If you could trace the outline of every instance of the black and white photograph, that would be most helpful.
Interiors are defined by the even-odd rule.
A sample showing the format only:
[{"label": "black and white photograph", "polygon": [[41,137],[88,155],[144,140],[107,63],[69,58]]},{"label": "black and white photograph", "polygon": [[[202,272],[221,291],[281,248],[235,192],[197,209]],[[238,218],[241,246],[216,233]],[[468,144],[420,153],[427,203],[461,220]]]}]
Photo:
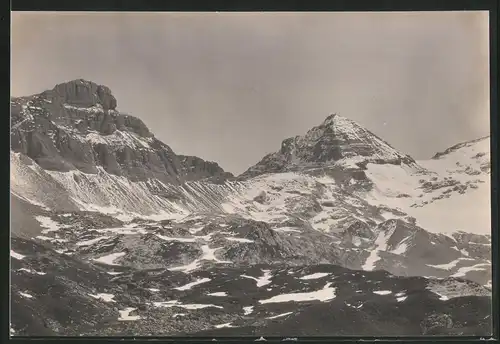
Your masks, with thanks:
[{"label": "black and white photograph", "polygon": [[396,337],[415,336],[493,336],[490,123],[490,45],[489,11],[315,12],[12,12],[11,17],[10,180],[10,337],[245,337],[266,341],[266,337],[353,336]]}]

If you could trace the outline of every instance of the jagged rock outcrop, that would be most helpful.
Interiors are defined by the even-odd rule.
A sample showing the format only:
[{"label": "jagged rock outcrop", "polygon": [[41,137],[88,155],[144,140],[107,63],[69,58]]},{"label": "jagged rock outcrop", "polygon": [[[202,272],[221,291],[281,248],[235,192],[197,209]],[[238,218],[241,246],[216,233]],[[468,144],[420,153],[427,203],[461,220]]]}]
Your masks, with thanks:
[{"label": "jagged rock outcrop", "polygon": [[165,182],[178,183],[188,180],[212,179],[218,183],[232,177],[214,162],[208,162],[196,157],[177,156],[170,147],[157,139],[140,119],[116,110],[117,102],[109,88],[89,81],[79,79],[57,85],[51,90],[32,96],[11,99],[12,126],[11,133],[12,150],[28,156],[43,168],[47,170],[64,172],[75,170],[93,174],[100,168],[113,175],[124,176],[133,181],[145,180],[149,178],[155,178]]},{"label": "jagged rock outcrop", "polygon": [[233,175],[229,172],[224,171],[216,162],[207,161],[195,156],[191,156],[177,155],[183,166],[186,166],[186,175],[188,180],[195,180],[199,179],[199,176],[207,176],[208,180],[215,183],[222,183],[225,181],[233,178]]}]

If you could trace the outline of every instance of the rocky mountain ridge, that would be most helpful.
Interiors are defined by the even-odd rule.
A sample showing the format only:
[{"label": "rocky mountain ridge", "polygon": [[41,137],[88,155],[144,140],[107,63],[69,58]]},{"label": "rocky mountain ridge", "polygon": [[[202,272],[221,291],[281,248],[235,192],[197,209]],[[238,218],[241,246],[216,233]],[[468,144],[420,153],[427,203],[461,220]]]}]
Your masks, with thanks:
[{"label": "rocky mountain ridge", "polygon": [[116,111],[117,102],[108,87],[80,79],[57,85],[51,90],[32,96],[11,99],[11,146],[12,151],[21,153],[29,157],[46,170],[64,172],[77,170],[89,174],[96,174],[100,166],[108,173],[118,176],[124,176],[133,181],[141,181],[153,178],[170,183],[180,183],[187,180],[198,180],[210,178],[217,180],[224,180],[233,176],[213,162],[208,162],[196,157],[177,156],[170,147],[155,138],[141,119]]}]

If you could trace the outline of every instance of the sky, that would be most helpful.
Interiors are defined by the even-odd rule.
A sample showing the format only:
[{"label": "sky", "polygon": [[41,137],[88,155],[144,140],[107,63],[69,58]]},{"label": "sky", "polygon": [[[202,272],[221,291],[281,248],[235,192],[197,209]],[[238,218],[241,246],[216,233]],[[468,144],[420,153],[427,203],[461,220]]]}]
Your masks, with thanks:
[{"label": "sky", "polygon": [[11,95],[16,96],[30,95],[52,88],[59,83],[80,78],[108,86],[117,99],[117,110],[141,118],[156,136],[179,154],[193,155],[219,163],[225,170],[238,174],[259,161],[264,155],[279,150],[282,140],[297,135],[301,135],[333,113],[352,119],[379,136],[401,151],[417,159],[425,159],[459,142],[475,139],[489,134],[489,46],[488,12],[462,12],[348,13],[344,12],[290,13],[115,13],[13,12],[11,38]]}]

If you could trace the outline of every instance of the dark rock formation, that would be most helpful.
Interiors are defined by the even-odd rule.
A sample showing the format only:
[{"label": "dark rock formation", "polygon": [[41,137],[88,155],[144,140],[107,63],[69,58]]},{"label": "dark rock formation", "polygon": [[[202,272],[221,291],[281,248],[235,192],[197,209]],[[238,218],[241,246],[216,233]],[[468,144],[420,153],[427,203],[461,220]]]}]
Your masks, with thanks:
[{"label": "dark rock formation", "polygon": [[111,93],[111,91],[108,87],[91,82],[83,79],[79,79],[56,85],[53,90],[44,92],[44,96],[51,100],[58,102],[76,106],[79,107],[90,107],[98,105],[102,106],[104,110],[113,110],[117,107],[117,102],[115,98]]},{"label": "dark rock formation", "polygon": [[26,155],[34,160],[44,169],[65,172],[72,170],[79,170],[85,173],[96,174],[100,167],[110,174],[126,177],[134,181],[156,178],[164,182],[177,183],[189,180],[212,179],[213,182],[220,182],[232,177],[231,173],[225,172],[216,162],[208,162],[196,157],[180,156],[176,155],[169,146],[156,139],[144,123],[138,118],[116,111],[117,103],[109,88],[89,81],[79,79],[57,85],[51,90],[32,96],[11,99],[12,125],[11,134],[12,150]]}]

